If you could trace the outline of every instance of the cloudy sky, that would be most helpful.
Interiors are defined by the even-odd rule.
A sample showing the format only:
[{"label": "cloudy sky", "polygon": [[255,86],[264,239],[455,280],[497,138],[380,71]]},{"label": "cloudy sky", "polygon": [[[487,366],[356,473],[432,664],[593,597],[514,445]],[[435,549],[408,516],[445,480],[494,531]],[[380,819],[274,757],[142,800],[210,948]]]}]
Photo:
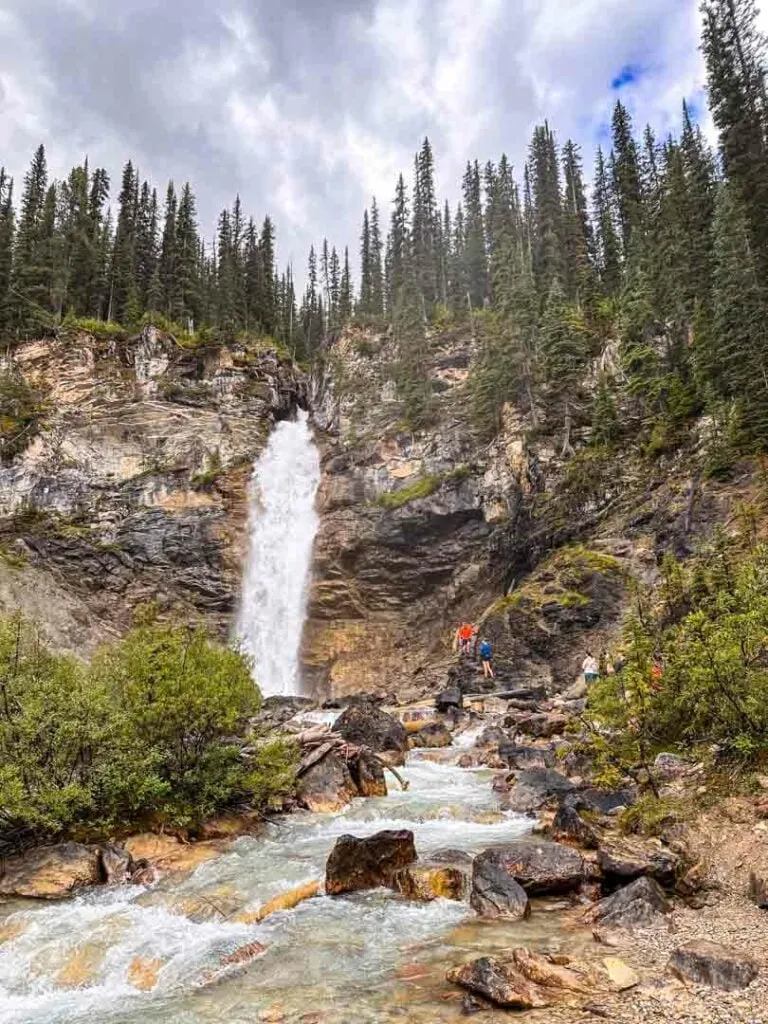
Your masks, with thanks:
[{"label": "cloudy sky", "polygon": [[547,115],[562,140],[572,135],[589,151],[604,134],[618,92],[638,117],[663,131],[676,126],[683,96],[705,117],[696,0],[151,0],[0,0],[0,160],[20,179],[38,142],[45,142],[52,172],[58,176],[86,154],[117,177],[129,156],[162,190],[168,178],[191,181],[197,193],[202,231],[210,236],[217,212],[239,192],[247,210],[260,218],[268,211],[277,221],[280,259],[303,263],[310,243],[326,236],[336,244],[356,247],[362,210],[373,193],[388,207],[398,171],[410,172],[413,152],[427,133],[436,151],[441,189],[452,199],[467,158],[496,159],[505,150],[519,168],[533,124]]}]

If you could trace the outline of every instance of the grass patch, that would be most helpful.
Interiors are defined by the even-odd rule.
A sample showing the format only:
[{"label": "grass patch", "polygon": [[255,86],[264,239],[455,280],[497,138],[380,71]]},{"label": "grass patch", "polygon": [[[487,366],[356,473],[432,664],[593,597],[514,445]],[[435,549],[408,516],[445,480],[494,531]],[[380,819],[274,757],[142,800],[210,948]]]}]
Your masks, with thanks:
[{"label": "grass patch", "polygon": [[383,493],[377,497],[376,504],[380,507],[387,510],[396,510],[413,501],[428,497],[437,491],[443,483],[443,478],[435,475],[428,475],[403,488],[396,491]]}]

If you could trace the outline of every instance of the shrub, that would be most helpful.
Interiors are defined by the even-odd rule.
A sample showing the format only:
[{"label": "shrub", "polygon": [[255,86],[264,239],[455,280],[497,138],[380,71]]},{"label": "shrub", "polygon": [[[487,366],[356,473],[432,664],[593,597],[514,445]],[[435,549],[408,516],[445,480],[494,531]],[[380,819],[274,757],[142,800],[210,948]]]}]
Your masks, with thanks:
[{"label": "shrub", "polygon": [[443,481],[441,477],[434,475],[428,475],[398,490],[381,494],[376,498],[376,504],[387,510],[396,510],[413,501],[428,497],[439,489]]},{"label": "shrub", "polygon": [[2,371],[0,375],[0,460],[11,459],[24,450],[36,434],[44,409],[37,395],[21,374],[10,371]]},{"label": "shrub", "polygon": [[79,318],[69,315],[64,318],[61,329],[65,333],[83,332],[93,335],[96,339],[109,340],[125,340],[129,335],[129,330],[122,325],[112,321],[105,321],[93,318]]},{"label": "shrub", "polygon": [[212,642],[202,630],[148,623],[137,626],[124,640],[99,652],[88,669],[70,658],[50,653],[35,626],[17,616],[0,622],[0,830],[27,829],[42,837],[88,830],[101,833],[147,821],[191,828],[221,807],[246,798],[259,806],[291,788],[296,751],[280,742],[266,744],[246,759],[237,740],[262,700],[251,678],[249,662],[238,652]]}]

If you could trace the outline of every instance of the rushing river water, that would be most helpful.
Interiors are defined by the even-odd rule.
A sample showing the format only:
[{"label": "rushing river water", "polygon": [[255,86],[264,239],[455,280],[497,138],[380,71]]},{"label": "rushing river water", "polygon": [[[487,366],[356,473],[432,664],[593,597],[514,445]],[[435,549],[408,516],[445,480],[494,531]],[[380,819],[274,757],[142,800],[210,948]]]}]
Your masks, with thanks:
[{"label": "rushing river water", "polygon": [[[450,945],[478,942],[468,906],[454,902],[411,903],[383,890],[345,898],[318,897],[256,925],[239,924],[227,919],[299,884],[323,877],[325,861],[338,835],[368,835],[385,828],[412,828],[420,854],[447,847],[475,852],[492,843],[514,840],[530,827],[524,819],[499,810],[488,772],[465,770],[413,754],[404,771],[411,788],[402,793],[394,783],[387,798],[358,800],[338,815],[296,814],[268,827],[264,836],[238,839],[222,856],[182,879],[167,878],[151,891],[129,886],[95,891],[70,901],[53,904],[16,903],[0,907],[0,934],[17,935],[0,945],[0,1021],[6,1024],[253,1024],[258,1021],[359,1022],[398,1020],[436,1020],[432,994],[406,982],[409,963],[426,958],[442,980]],[[210,981],[223,956],[256,939],[268,950],[251,964]],[[128,972],[136,957],[162,963],[154,990],[140,993],[129,983]],[[74,987],[65,967],[74,963],[83,967]],[[419,1000],[424,1003],[423,1017],[417,1011]]]}]

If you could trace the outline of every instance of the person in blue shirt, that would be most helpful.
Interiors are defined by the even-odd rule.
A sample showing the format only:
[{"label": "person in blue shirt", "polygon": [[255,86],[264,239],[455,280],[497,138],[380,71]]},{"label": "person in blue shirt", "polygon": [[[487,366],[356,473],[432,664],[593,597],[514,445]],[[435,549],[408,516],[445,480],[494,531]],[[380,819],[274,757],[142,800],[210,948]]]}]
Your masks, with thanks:
[{"label": "person in blue shirt", "polygon": [[480,643],[478,648],[484,676],[485,677],[495,678],[492,663],[493,656],[492,647],[489,641],[484,637]]}]

